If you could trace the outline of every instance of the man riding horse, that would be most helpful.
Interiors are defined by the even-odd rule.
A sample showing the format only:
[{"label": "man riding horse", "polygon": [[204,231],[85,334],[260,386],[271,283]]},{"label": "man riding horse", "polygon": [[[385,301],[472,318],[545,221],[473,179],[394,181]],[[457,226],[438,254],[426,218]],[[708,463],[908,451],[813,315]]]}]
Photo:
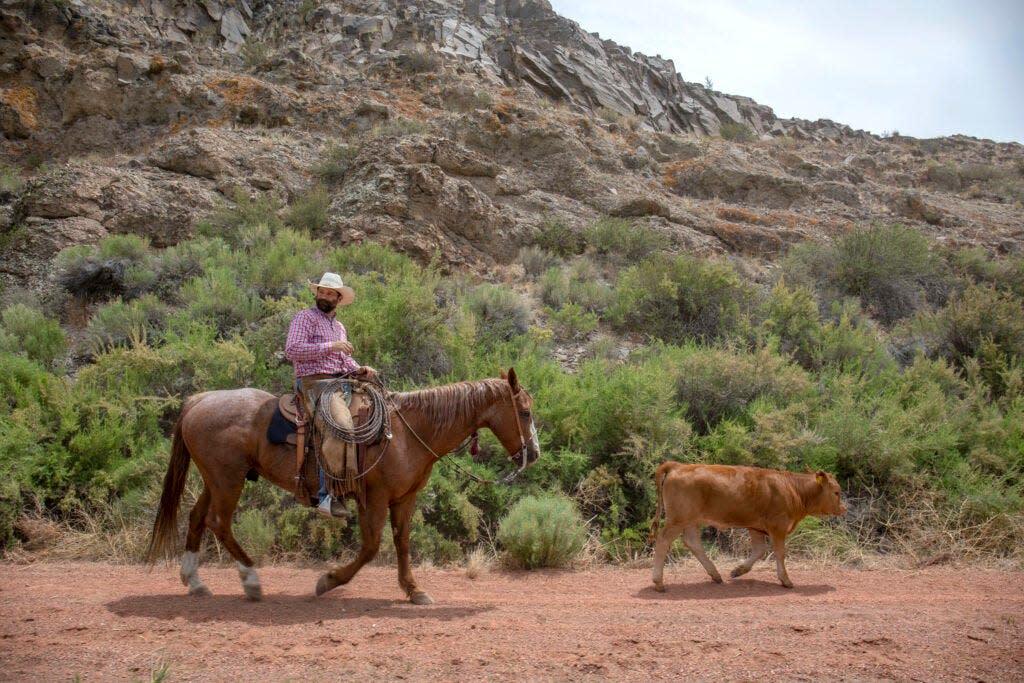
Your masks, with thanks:
[{"label": "man riding horse", "polygon": [[[316,305],[297,313],[290,324],[285,347],[285,355],[293,364],[295,376],[295,390],[307,420],[311,420],[313,414],[309,391],[318,381],[341,377],[351,377],[370,382],[378,377],[373,368],[358,363],[352,356],[355,347],[348,339],[344,325],[336,319],[337,307],[350,305],[354,300],[354,290],[344,285],[340,275],[325,271],[319,283],[308,282],[316,297]],[[349,516],[349,512],[342,501],[335,499],[328,491],[322,466],[319,473],[318,512],[327,516],[342,518]],[[339,404],[337,408],[344,411],[348,409]]]}]

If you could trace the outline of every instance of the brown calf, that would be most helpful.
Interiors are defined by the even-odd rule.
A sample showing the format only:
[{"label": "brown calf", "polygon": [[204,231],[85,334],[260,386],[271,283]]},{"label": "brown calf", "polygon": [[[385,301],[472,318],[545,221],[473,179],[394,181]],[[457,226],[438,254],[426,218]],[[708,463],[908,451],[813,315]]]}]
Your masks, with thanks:
[{"label": "brown calf", "polygon": [[[657,539],[654,554],[653,580],[655,589],[664,592],[663,567],[669,547],[682,530],[686,544],[714,581],[720,583],[722,579],[715,566],[706,556],[701,545],[700,532],[702,525],[712,525],[719,529],[742,527],[748,528],[752,544],[752,552],[743,563],[732,570],[731,577],[737,577],[749,572],[755,562],[767,556],[766,536],[770,536],[775,555],[778,578],[784,587],[793,587],[784,565],[785,539],[803,518],[809,516],[845,515],[846,507],[841,500],[840,487],[833,476],[823,471],[800,473],[749,467],[665,462],[656,469],[657,508],[651,528],[650,541]],[[658,534],[658,526],[663,513],[667,522]]]}]

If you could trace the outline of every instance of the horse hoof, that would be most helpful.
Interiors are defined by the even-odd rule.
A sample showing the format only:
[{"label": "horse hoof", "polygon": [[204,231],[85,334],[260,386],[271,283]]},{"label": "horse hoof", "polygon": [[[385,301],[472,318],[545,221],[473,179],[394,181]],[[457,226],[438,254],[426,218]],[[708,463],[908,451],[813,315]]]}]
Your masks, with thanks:
[{"label": "horse hoof", "polygon": [[410,597],[410,601],[414,604],[419,605],[429,605],[434,603],[434,600],[425,592],[420,591],[420,592],[413,593]]},{"label": "horse hoof", "polygon": [[653,587],[656,592],[663,593],[666,591],[664,584],[660,583],[655,583]]},{"label": "horse hoof", "polygon": [[245,594],[250,600],[255,601],[260,601],[262,598],[262,592],[261,585],[258,584],[253,586],[243,586]]},{"label": "horse hoof", "polygon": [[336,587],[339,584],[328,574],[324,574],[319,579],[316,586],[316,596],[320,596]]},{"label": "horse hoof", "polygon": [[199,598],[205,598],[213,596],[211,592],[205,585],[201,584],[200,585],[190,588],[188,595]]}]

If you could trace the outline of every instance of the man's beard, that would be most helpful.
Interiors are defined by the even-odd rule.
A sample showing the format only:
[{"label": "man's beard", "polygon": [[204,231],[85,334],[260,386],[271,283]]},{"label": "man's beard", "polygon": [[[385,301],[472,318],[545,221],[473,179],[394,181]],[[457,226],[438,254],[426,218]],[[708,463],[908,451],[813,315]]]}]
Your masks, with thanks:
[{"label": "man's beard", "polygon": [[327,314],[331,313],[335,310],[337,305],[336,302],[331,302],[325,299],[317,298],[316,301],[316,305],[318,309]]}]

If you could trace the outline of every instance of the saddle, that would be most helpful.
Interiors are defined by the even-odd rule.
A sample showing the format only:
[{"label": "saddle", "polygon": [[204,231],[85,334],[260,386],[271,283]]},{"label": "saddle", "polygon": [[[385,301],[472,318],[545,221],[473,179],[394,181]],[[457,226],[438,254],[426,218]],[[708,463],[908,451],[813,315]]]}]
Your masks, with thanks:
[{"label": "saddle", "polygon": [[[330,493],[340,499],[347,495],[355,495],[361,507],[365,505],[365,488],[359,476],[364,466],[366,446],[380,441],[380,435],[370,442],[359,443],[342,437],[333,429],[328,435],[315,418],[308,415],[308,408],[295,393],[280,395],[267,435],[270,442],[293,444],[296,448],[296,468],[294,497],[302,504],[315,504],[315,498],[306,486],[307,481],[312,484],[318,481],[321,465],[325,474]],[[364,390],[364,383],[345,379],[342,391],[335,392],[329,397],[331,414],[340,421],[343,428],[357,430],[369,420],[374,408],[368,392]],[[315,406],[336,379],[312,381],[305,390],[310,403]],[[328,451],[323,449],[326,436],[330,439],[332,448]],[[338,394],[344,396],[339,401]]]}]

